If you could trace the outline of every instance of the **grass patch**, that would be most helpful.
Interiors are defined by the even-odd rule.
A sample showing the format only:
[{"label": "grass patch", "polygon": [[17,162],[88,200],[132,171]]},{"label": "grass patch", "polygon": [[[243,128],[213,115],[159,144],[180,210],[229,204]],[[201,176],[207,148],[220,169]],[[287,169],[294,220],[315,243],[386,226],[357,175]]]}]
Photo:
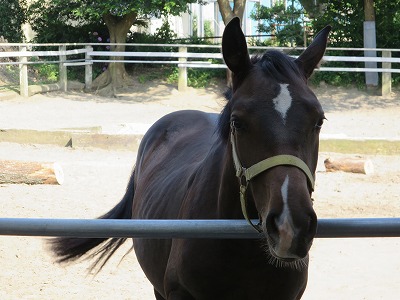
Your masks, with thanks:
[{"label": "grass patch", "polygon": [[400,155],[400,141],[373,140],[349,140],[333,139],[331,140],[321,140],[320,143],[320,148],[319,148],[321,152],[333,152],[351,154],[387,155]]}]

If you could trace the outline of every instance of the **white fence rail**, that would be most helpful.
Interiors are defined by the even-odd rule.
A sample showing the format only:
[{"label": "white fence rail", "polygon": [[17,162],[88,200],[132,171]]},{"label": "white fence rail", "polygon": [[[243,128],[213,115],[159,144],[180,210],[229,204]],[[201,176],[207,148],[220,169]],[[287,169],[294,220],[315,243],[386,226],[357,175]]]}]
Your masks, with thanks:
[{"label": "white fence rail", "polygon": [[[216,49],[220,46],[200,45],[171,45],[149,44],[125,44],[128,50],[131,46],[140,47],[167,47],[176,50],[168,52],[155,52],[129,51],[123,52],[101,51],[94,51],[92,46],[107,46],[115,44],[0,44],[4,47],[19,47],[19,51],[0,52],[0,65],[19,65],[20,95],[27,97],[31,95],[28,83],[28,66],[32,64],[40,64],[47,63],[59,64],[59,82],[55,88],[63,91],[67,91],[67,67],[80,66],[85,66],[85,89],[90,90],[92,86],[92,64],[97,63],[113,63],[117,62],[141,64],[176,64],[179,69],[178,89],[183,91],[187,86],[187,68],[225,68],[221,53],[207,53],[206,49]],[[392,53],[400,53],[400,49],[377,49],[355,48],[328,48],[328,51],[359,51],[365,53],[371,51],[380,52],[381,56],[374,57],[364,56],[324,56],[323,60],[327,62],[364,62],[367,67],[321,67],[318,71],[327,72],[376,72],[382,73],[382,96],[391,93],[391,73],[400,73],[400,58],[392,57]],[[58,51],[29,51],[32,47],[49,46],[58,47]],[[274,48],[250,47],[251,50],[275,49],[287,52],[296,49],[288,48]],[[1,62],[1,58],[18,58],[19,62]],[[40,57],[58,57],[58,60],[31,60]],[[203,53],[191,52],[187,49],[198,48],[205,49]],[[380,63],[381,67],[370,67],[366,65],[370,63]],[[81,56],[81,58],[70,59],[70,55]],[[76,48],[67,50],[67,46]],[[398,65],[396,69],[392,64]]]}]

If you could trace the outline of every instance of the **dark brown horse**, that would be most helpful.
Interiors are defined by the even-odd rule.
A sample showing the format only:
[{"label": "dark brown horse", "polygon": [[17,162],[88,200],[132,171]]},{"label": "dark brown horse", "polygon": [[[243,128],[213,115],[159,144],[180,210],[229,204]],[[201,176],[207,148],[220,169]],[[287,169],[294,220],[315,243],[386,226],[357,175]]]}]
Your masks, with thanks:
[{"label": "dark brown horse", "polygon": [[[144,272],[154,287],[156,299],[300,299],[306,287],[308,270],[308,253],[316,232],[317,218],[312,206],[311,196],[317,162],[320,129],[324,119],[324,113],[316,97],[307,85],[307,80],[323,56],[330,28],[327,27],[318,34],[311,45],[296,59],[276,51],[268,51],[264,54],[250,59],[239,19],[235,18],[226,27],[223,37],[222,48],[224,60],[233,74],[232,90],[227,94],[228,101],[220,116],[196,111],[181,111],[167,115],[154,124],[145,135],[139,149],[136,164],[124,197],[119,204],[101,218],[116,219],[244,219],[259,219],[260,223],[254,226],[260,233],[260,240],[174,239],[135,239],[133,243],[137,258]],[[98,257],[94,264],[100,269],[125,239],[97,239],[57,238],[52,241],[53,249],[61,262],[73,261],[83,256]]]}]

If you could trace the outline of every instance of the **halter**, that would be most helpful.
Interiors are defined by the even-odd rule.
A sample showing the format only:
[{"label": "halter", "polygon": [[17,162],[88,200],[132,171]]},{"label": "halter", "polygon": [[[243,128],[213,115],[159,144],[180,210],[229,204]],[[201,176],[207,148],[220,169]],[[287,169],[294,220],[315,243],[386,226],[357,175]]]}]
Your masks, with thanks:
[{"label": "halter", "polygon": [[246,193],[248,185],[251,179],[263,172],[274,167],[281,165],[293,166],[298,168],[303,171],[306,176],[311,187],[312,191],[314,191],[314,183],[315,181],[311,171],[304,161],[297,157],[292,155],[285,155],[287,154],[273,156],[263,160],[255,164],[248,168],[244,168],[241,164],[239,158],[237,154],[237,150],[233,132],[231,129],[231,136],[232,152],[234,164],[236,172],[236,176],[239,180],[240,188],[240,199],[241,207],[243,215],[250,225],[259,232],[261,232],[261,217],[259,224],[255,225],[252,222],[247,213],[247,208]]}]

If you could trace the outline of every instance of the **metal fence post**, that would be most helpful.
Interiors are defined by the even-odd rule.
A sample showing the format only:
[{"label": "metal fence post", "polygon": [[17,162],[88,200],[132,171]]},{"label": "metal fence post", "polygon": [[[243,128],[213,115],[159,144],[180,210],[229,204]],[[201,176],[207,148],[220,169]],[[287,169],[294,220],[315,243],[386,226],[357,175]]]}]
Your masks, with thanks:
[{"label": "metal fence post", "polygon": [[[382,75],[382,96],[386,96],[390,95],[391,91],[391,77],[392,77],[390,72],[383,72]],[[391,58],[391,51],[382,51],[382,57],[387,58]],[[385,69],[391,69],[391,63],[389,62],[383,62],[382,64],[382,68]]]},{"label": "metal fence post", "polygon": [[65,45],[61,45],[60,47],[59,45],[59,53],[60,51],[59,58],[59,82],[61,91],[66,92],[67,90],[67,68],[65,65],[65,61],[67,60],[66,51],[66,47]]},{"label": "metal fence post", "polygon": [[[182,66],[179,64],[178,65],[179,70],[178,75],[178,91],[184,91],[187,87],[187,68],[186,66]],[[187,52],[187,47],[179,47],[179,53],[182,54],[186,54]],[[185,63],[187,62],[187,58],[185,57],[180,57],[179,59],[179,63]]]},{"label": "metal fence post", "polygon": [[[20,95],[24,97],[28,97],[29,96],[28,91],[28,75],[27,62],[28,60],[26,56],[20,56],[19,61],[20,61],[19,68],[20,88]],[[24,52],[28,51],[26,46],[22,46],[18,48],[20,52]]]},{"label": "metal fence post", "polygon": [[93,51],[93,47],[91,46],[86,46],[85,61],[87,63],[85,66],[85,92],[87,92],[91,91],[92,87],[93,76],[92,67],[92,61],[91,63],[92,58],[90,54],[88,53]]}]

